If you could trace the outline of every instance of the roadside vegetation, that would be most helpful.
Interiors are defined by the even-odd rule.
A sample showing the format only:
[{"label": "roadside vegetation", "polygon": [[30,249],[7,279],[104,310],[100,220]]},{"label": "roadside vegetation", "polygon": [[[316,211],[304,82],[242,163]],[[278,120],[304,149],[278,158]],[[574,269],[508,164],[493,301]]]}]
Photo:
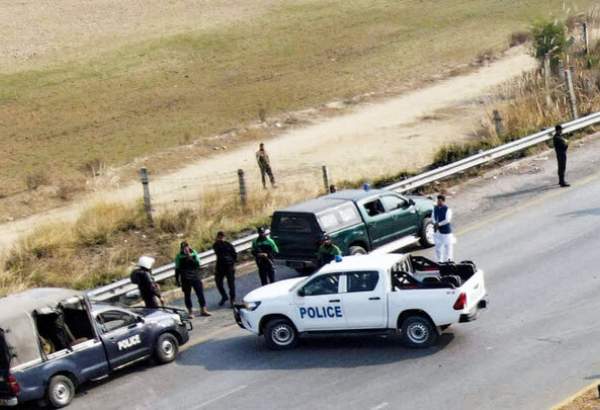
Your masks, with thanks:
[{"label": "roadside vegetation", "polygon": [[[532,19],[551,14],[563,15],[564,0],[503,1],[493,0],[469,0],[442,7],[438,1],[400,2],[390,0],[341,2],[328,0],[304,0],[299,2],[283,1],[265,14],[253,19],[151,40],[139,39],[126,46],[78,61],[0,75],[0,153],[0,196],[10,197],[23,192],[30,207],[37,209],[57,205],[89,187],[88,182],[105,169],[193,142],[197,155],[210,152],[212,135],[276,115],[370,92],[386,91],[417,84],[454,67],[497,52],[522,40],[517,35],[509,39],[509,33],[527,26]],[[238,134],[228,145],[258,137],[251,132]],[[179,160],[167,157],[160,162],[167,168],[177,166]],[[23,207],[0,205],[0,209],[19,213]],[[576,6],[587,7],[592,1],[580,0]]]}]

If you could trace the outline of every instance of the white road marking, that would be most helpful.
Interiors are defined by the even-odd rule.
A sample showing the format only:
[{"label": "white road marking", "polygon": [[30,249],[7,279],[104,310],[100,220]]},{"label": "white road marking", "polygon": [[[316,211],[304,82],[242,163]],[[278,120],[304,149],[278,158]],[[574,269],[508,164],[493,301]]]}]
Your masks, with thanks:
[{"label": "white road marking", "polygon": [[232,390],[222,394],[210,400],[204,402],[193,408],[195,409],[200,409],[205,407],[217,401],[236,393],[248,387],[247,385],[242,385]]},{"label": "white road marking", "polygon": [[369,410],[380,410],[385,408],[390,404],[387,402],[383,402],[378,405],[374,407],[373,407]]}]

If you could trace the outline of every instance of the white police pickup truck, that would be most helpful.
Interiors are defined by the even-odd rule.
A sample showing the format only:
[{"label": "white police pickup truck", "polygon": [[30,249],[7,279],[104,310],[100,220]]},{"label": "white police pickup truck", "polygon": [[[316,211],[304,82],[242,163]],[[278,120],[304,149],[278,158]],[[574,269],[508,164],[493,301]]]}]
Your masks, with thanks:
[{"label": "white police pickup truck", "polygon": [[297,278],[281,281],[256,289],[245,296],[242,303],[234,306],[234,315],[239,326],[258,335],[264,335],[267,347],[279,350],[296,347],[300,336],[315,334],[373,334],[400,333],[403,343],[409,347],[428,347],[436,343],[440,332],[452,324],[474,320],[479,310],[486,307],[486,294],[483,271],[476,269],[473,263],[464,263],[456,265],[439,265],[423,257],[397,254],[372,255],[347,256],[340,262],[332,262],[307,278]]}]

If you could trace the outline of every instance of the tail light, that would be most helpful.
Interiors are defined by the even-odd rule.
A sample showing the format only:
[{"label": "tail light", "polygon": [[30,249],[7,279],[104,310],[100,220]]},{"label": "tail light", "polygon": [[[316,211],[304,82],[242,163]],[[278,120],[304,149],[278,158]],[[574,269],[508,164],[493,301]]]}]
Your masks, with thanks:
[{"label": "tail light", "polygon": [[16,396],[20,393],[21,389],[19,384],[15,376],[13,375],[9,375],[7,379],[9,389],[14,396]]},{"label": "tail light", "polygon": [[467,297],[466,293],[462,292],[464,293],[460,293],[456,301],[453,306],[454,310],[463,310],[465,307],[467,303]]}]

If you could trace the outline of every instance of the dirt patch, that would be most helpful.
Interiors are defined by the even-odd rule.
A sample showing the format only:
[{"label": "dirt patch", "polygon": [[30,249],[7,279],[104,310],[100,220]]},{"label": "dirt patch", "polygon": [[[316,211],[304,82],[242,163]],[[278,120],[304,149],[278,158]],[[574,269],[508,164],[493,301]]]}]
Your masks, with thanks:
[{"label": "dirt patch", "polygon": [[576,395],[576,396],[572,398],[566,403],[564,403],[553,408],[553,410],[596,410],[600,409],[600,401],[598,393],[598,388],[596,384],[594,384]]}]

